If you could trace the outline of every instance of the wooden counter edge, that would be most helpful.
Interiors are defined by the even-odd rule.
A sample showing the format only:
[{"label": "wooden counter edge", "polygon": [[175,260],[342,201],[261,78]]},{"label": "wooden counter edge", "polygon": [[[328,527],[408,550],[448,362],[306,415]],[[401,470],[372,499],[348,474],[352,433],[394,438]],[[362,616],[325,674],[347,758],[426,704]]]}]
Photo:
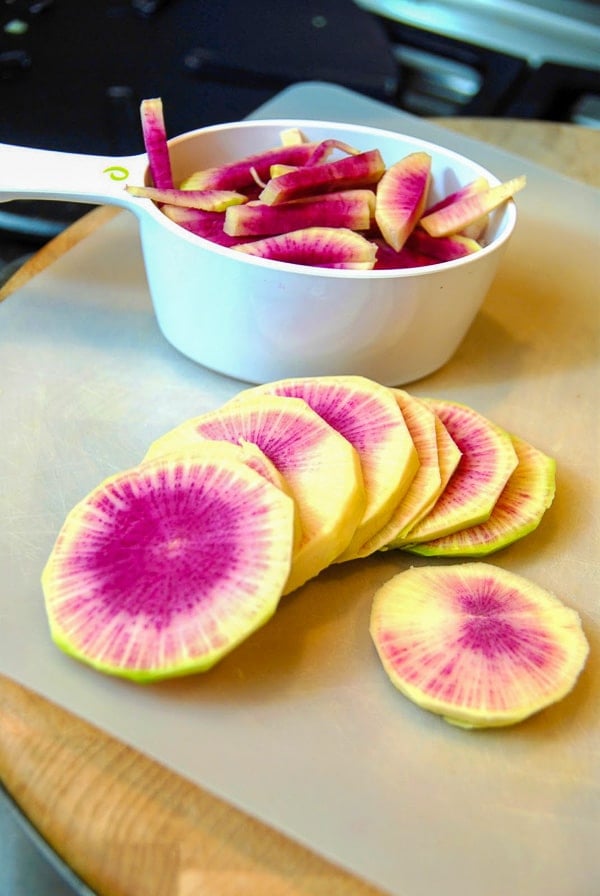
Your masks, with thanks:
[{"label": "wooden counter edge", "polygon": [[5,787],[50,846],[99,896],[335,896],[383,896],[381,892],[266,825],[198,787],[153,760],[4,676],[0,676],[0,772]]}]

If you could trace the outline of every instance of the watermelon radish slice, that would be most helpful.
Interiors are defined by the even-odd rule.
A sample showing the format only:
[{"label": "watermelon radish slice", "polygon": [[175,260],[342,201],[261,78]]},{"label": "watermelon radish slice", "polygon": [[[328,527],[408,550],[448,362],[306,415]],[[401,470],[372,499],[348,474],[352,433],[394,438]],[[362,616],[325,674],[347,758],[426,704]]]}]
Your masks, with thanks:
[{"label": "watermelon radish slice", "polygon": [[456,190],[442,198],[426,208],[425,213],[427,215],[437,211],[447,206],[463,199],[483,192],[489,189],[489,182],[485,177],[480,176]]},{"label": "watermelon radish slice", "polygon": [[325,163],[305,166],[271,179],[259,195],[260,200],[269,205],[285,202],[306,196],[341,190],[368,187],[378,182],[385,171],[385,164],[379,150],[371,150]]},{"label": "watermelon radish slice", "polygon": [[364,512],[366,499],[359,458],[351,444],[301,399],[269,395],[259,395],[239,401],[231,401],[218,409],[187,421],[165,435],[160,441],[162,448],[172,450],[179,444],[189,445],[192,439],[255,444],[271,461],[284,478],[296,503],[302,530],[302,541],[294,556],[285,594],[292,591],[323,570],[347,547]]},{"label": "watermelon radish slice", "polygon": [[[441,209],[451,204],[456,203],[463,199],[483,192],[489,189],[489,181],[482,176],[477,178],[450,194],[441,199],[433,205],[426,209],[425,214],[428,215]],[[479,240],[483,233],[488,222],[489,215],[487,214],[474,221],[464,227],[461,231],[462,235],[475,240]]]},{"label": "watermelon radish slice", "polygon": [[473,562],[459,565],[411,568],[393,577],[375,593],[369,630],[384,670],[396,688],[422,708],[443,716],[446,721],[467,729],[514,724],[560,700],[572,690],[587,658],[589,648],[578,614],[553,595],[523,577],[485,563]]},{"label": "watermelon radish slice", "polygon": [[400,251],[423,213],[428,196],[431,179],[431,156],[425,152],[415,152],[409,154],[386,170],[377,186],[375,220],[385,240],[396,252]]},{"label": "watermelon radish slice", "polygon": [[244,242],[245,238],[230,237],[223,231],[224,214],[220,212],[196,209],[167,204],[161,207],[161,211],[172,221],[190,232],[227,248],[231,248]]},{"label": "watermelon radish slice", "polygon": [[371,269],[375,263],[376,246],[360,234],[347,228],[321,227],[314,226],[236,245],[232,247],[237,251],[250,255],[271,260],[309,266],[339,268],[356,266],[357,262],[364,269]]},{"label": "watermelon radish slice", "polygon": [[278,605],[292,563],[293,505],[291,498],[249,467],[228,459],[210,460],[176,455],[149,461],[104,480],[68,514],[43,572],[42,585],[51,635],[56,644],[67,653],[102,672],[142,682],[184,675],[209,669],[269,619]]},{"label": "watermelon radish slice", "polygon": [[477,192],[448,204],[434,212],[428,213],[420,219],[419,226],[423,228],[432,236],[441,237],[459,233],[479,221],[500,205],[510,199],[519,191],[526,186],[526,177],[522,175],[480,192]]},{"label": "watermelon radish slice", "polygon": [[432,540],[480,523],[489,518],[499,496],[518,463],[518,459],[511,438],[505,431],[472,408],[446,400],[426,398],[422,400],[437,414],[461,453],[460,460],[446,487],[429,513],[406,534],[404,544],[396,543],[397,547]]},{"label": "watermelon radish slice", "polygon": [[160,98],[150,98],[142,101],[140,105],[140,110],[142,133],[144,143],[148,159],[149,170],[155,187],[161,189],[170,189],[174,187],[169,150],[167,140],[162,101]]},{"label": "watermelon radish slice", "polygon": [[262,394],[271,394],[302,399],[354,447],[359,457],[366,496],[366,507],[350,542],[337,559],[338,562],[354,559],[360,547],[384,525],[399,502],[405,494],[417,471],[419,459],[408,427],[396,401],[389,389],[363,377],[350,375],[284,379],[249,389],[237,396],[235,401]]},{"label": "watermelon radish slice", "polygon": [[317,146],[317,142],[300,142],[271,148],[245,157],[237,161],[193,172],[179,184],[181,189],[206,190],[220,189],[239,191],[251,186],[255,183],[256,176],[263,181],[269,180],[271,165],[280,164],[295,166],[305,165]]},{"label": "watermelon radish slice", "polygon": [[274,235],[316,226],[337,228],[344,227],[353,230],[367,230],[370,226],[375,204],[375,194],[369,190],[348,190],[293,201],[279,205],[269,206],[259,201],[248,203],[244,205],[232,205],[225,211],[224,232],[233,237]]},{"label": "watermelon radish slice", "polygon": [[402,389],[390,389],[401,411],[415,448],[418,460],[418,468],[407,490],[401,498],[387,522],[356,551],[358,557],[366,557],[378,550],[394,547],[394,539],[400,537],[428,512],[437,499],[442,489],[442,484],[438,456],[436,425],[438,419],[434,413],[422,403]]},{"label": "watermelon radish slice", "polygon": [[248,200],[245,195],[234,191],[216,190],[192,190],[162,189],[132,185],[126,185],[126,192],[138,198],[145,198],[159,204],[167,204],[216,212],[222,212],[229,206],[244,203]]},{"label": "watermelon radish slice", "polygon": [[459,557],[484,556],[503,548],[533,531],[539,524],[545,512],[551,506],[555,493],[555,461],[518,436],[510,435],[518,458],[518,464],[499,497],[489,518],[480,524],[425,543],[406,548],[414,553],[426,556],[448,556]]},{"label": "watermelon radish slice", "polygon": [[309,142],[307,137],[301,129],[296,127],[284,128],[280,133],[280,138],[282,146],[289,146]]},{"label": "watermelon radish slice", "polygon": [[424,230],[417,228],[411,232],[406,241],[405,246],[415,252],[428,256],[435,261],[451,261],[464,257],[482,249],[481,245],[474,239],[460,234],[456,234],[445,237],[432,237]]}]

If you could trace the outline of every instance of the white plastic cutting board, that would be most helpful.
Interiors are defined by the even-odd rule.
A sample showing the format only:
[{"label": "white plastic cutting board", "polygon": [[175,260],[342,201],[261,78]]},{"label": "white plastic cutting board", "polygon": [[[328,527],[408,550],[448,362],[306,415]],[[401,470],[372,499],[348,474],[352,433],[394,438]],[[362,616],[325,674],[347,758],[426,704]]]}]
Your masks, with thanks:
[{"label": "white plastic cutting board", "polygon": [[409,387],[416,394],[452,398],[469,404],[558,459],[558,490],[555,502],[537,531],[489,560],[544,585],[580,611],[592,653],[575,691],[564,701],[514,728],[475,732],[461,731],[412,705],[390,686],[379,665],[367,631],[372,593],[382,581],[420,559],[398,553],[334,568],[284,601],[273,620],[210,673],[194,678],[144,687],[101,676],[60,653],[48,638],[39,575],[67,510],[102,478],[139,460],[152,439],[184,419],[219,405],[243,387],[179,357],[157,331],[146,286],[135,221],[125,212],[83,242],[0,306],[0,521],[0,670],[397,896],[591,896],[600,887],[600,737],[599,538],[600,476],[598,299],[600,192],[477,142],[450,133],[339,88],[309,83],[289,89],[257,113],[262,117],[310,117],[360,121],[440,142],[475,158],[502,178],[526,172],[529,186],[519,197],[519,223],[496,282],[458,353],[442,371]]}]

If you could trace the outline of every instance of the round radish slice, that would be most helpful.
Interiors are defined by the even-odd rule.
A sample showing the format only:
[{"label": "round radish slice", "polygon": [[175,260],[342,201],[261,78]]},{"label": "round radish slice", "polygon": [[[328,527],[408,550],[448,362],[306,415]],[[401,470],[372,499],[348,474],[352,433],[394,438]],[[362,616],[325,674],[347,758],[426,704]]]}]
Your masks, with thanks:
[{"label": "round radish slice", "polygon": [[269,395],[257,395],[240,401],[232,401],[214,411],[186,421],[157,441],[163,450],[171,449],[195,439],[229,442],[236,444],[253,443],[268,457],[283,476],[297,505],[302,533],[301,543],[294,555],[289,579],[284,593],[292,591],[327,567],[348,545],[363,514],[366,500],[359,458],[353,446],[301,399]]},{"label": "round radish slice", "polygon": [[512,439],[519,462],[498,499],[489,518],[482,523],[425,543],[406,547],[408,551],[426,556],[485,556],[503,548],[528,534],[537,528],[545,512],[552,503],[555,493],[555,461],[522,439],[513,435]]},{"label": "round radish slice", "polygon": [[152,460],[106,479],[68,514],[44,570],[42,584],[51,634],[56,644],[67,653],[105,673],[140,681],[152,681],[207,670],[269,619],[275,611],[290,570],[293,538],[293,506],[291,498],[247,466],[227,459],[210,460],[181,455]]},{"label": "round radish slice", "polygon": [[442,483],[439,463],[437,433],[438,417],[421,402],[404,391],[399,389],[390,390],[400,409],[415,447],[418,459],[418,468],[407,490],[397,504],[391,516],[382,528],[378,529],[357,551],[357,557],[365,557],[381,549],[394,547],[393,539],[402,538],[403,534],[428,512],[442,492]]},{"label": "round radish slice", "polygon": [[384,668],[393,684],[408,698],[426,710],[443,716],[448,722],[465,727],[491,727],[516,723],[557,701],[571,691],[585,663],[589,649],[578,614],[553,595],[523,577],[484,563],[469,563],[464,565],[412,568],[393,577],[375,593],[369,630]]},{"label": "round radish slice", "polygon": [[364,377],[348,375],[284,379],[246,390],[236,397],[235,401],[259,394],[271,394],[302,399],[331,426],[353,445],[359,457],[366,495],[366,504],[362,518],[356,528],[351,541],[337,560],[341,562],[355,558],[363,544],[387,522],[398,503],[405,494],[417,471],[419,460],[409,429],[396,399],[389,389]]},{"label": "round radish slice", "polygon": [[[428,514],[406,534],[404,544],[422,543],[480,523],[489,517],[499,496],[518,463],[516,452],[509,434],[473,409],[461,404],[445,400],[428,398],[421,400],[437,414],[461,453],[460,459],[445,488]],[[403,543],[396,539],[395,547],[402,547]]]}]

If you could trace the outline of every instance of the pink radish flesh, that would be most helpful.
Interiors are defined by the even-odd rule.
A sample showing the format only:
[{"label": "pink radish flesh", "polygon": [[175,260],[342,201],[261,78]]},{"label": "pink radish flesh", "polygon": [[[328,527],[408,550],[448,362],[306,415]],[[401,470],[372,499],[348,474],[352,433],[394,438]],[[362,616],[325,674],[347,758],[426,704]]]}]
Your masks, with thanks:
[{"label": "pink radish flesh", "polygon": [[174,188],[169,151],[166,135],[162,102],[159,98],[143,100],[140,108],[143,138],[148,158],[148,163],[154,186],[160,189],[167,189]]},{"label": "pink radish flesh", "polygon": [[175,461],[156,459],[106,481],[73,510],[62,530],[42,578],[54,639],[68,652],[108,672],[142,680],[206,669],[271,615],[278,601],[291,566],[293,507],[291,499],[257,473],[236,462],[202,462],[187,458]]},{"label": "pink radish flesh", "polygon": [[305,196],[346,189],[366,187],[379,181],[386,167],[378,150],[371,150],[356,155],[347,157],[325,164],[302,167],[276,178],[271,179],[259,196],[262,202],[272,205]]},{"label": "pink radish flesh", "polygon": [[354,190],[328,194],[271,206],[258,201],[244,205],[230,206],[225,215],[224,232],[232,236],[254,236],[273,235],[315,226],[328,227],[345,227],[354,230],[365,230],[369,227],[371,219],[371,210],[374,205],[374,194],[367,190]]},{"label": "pink radish flesh", "polygon": [[236,247],[237,251],[262,258],[296,264],[327,267],[346,263],[367,262],[371,268],[374,262],[376,247],[361,235],[345,228],[310,227],[305,229],[290,232],[246,243]]}]

